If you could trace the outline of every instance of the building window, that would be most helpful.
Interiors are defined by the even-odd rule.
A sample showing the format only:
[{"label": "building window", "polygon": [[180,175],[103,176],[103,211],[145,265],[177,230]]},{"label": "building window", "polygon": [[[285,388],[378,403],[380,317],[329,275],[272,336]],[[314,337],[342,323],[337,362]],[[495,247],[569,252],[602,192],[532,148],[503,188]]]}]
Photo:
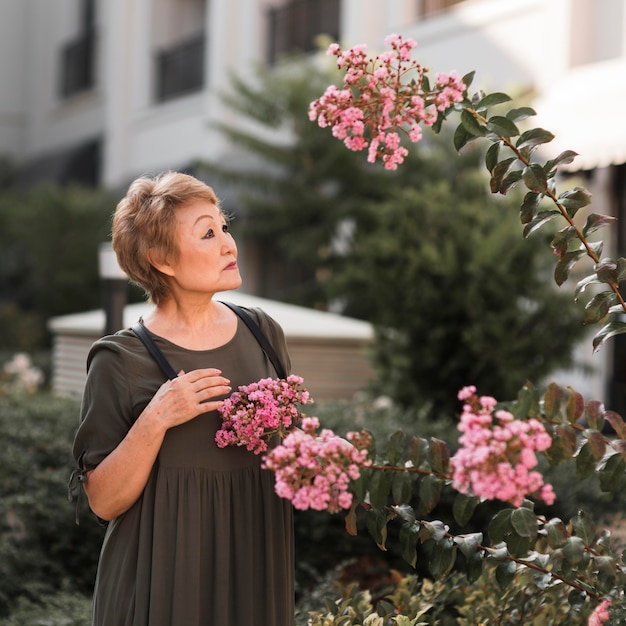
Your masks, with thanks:
[{"label": "building window", "polygon": [[207,0],[149,0],[152,6],[151,45],[153,64],[153,96],[156,102],[163,102],[202,90],[205,84],[206,20],[208,5]]},{"label": "building window", "polygon": [[156,100],[161,102],[202,89],[204,84],[204,60],[205,38],[203,33],[180,43],[167,49],[156,51]]},{"label": "building window", "polygon": [[465,0],[417,0],[418,9],[417,10],[418,16],[423,19],[447,12],[452,7],[464,1]]},{"label": "building window", "polygon": [[273,65],[281,55],[298,51],[309,52],[316,50],[316,37],[321,34],[329,35],[333,41],[339,41],[340,0],[291,0],[285,5],[268,10],[268,62]]},{"label": "building window", "polygon": [[95,0],[82,0],[80,7],[79,31],[77,36],[62,46],[60,54],[60,93],[63,99],[91,89],[95,86],[95,61],[96,39],[95,16]]}]

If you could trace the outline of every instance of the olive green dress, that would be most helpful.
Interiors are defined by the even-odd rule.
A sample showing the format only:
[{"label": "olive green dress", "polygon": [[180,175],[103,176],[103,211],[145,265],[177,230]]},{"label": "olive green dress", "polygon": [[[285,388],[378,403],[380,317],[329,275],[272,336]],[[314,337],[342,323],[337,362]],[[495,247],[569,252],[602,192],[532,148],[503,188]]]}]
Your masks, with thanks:
[{"label": "olive green dress", "polygon": [[[274,494],[274,474],[260,468],[261,458],[241,447],[218,448],[213,438],[222,420],[214,410],[168,431],[142,496],[129,510],[109,523],[102,547],[94,593],[93,626],[291,626],[294,620],[293,512],[290,503]],[[74,457],[84,470],[95,468],[119,443],[166,378],[138,338],[128,329],[97,341],[90,351],[80,426],[74,441]],[[153,339],[176,371],[216,366],[235,388],[276,374],[257,341],[240,319],[234,339],[215,349],[200,351],[187,350],[153,334]],[[272,344],[287,372],[290,365],[283,334],[277,323],[258,309],[248,309]]]}]

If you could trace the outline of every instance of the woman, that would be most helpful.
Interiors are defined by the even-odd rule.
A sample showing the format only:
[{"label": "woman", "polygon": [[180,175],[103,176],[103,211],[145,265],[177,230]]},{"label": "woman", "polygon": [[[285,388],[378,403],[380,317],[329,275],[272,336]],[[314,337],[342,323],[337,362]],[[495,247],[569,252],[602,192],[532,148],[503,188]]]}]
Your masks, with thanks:
[{"label": "woman", "polygon": [[[113,220],[113,246],[122,270],[147,292],[154,307],[140,322],[178,374],[169,381],[133,330],[127,329],[95,342],[88,357],[88,374],[74,450],[91,510],[108,524],[99,563],[94,596],[93,626],[287,626],[293,623],[293,523],[290,503],[275,496],[273,474],[260,468],[260,458],[240,447],[217,448],[213,438],[222,420],[216,410],[233,388],[277,374],[250,330],[229,307],[213,299],[214,294],[241,286],[236,246],[213,190],[192,176],[169,172],[153,178],[138,178],[118,205]],[[281,327],[259,309],[249,309],[288,373],[290,364]]]}]

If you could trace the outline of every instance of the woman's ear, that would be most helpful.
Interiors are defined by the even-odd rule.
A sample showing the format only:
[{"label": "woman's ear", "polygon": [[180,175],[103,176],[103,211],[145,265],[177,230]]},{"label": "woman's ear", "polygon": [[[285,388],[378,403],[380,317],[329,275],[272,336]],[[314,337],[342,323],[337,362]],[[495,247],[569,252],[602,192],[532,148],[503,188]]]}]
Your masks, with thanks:
[{"label": "woman's ear", "polygon": [[154,248],[149,248],[147,254],[147,258],[150,264],[157,270],[165,275],[170,276],[174,276],[174,270],[171,264],[165,259],[162,257],[164,256],[161,252]]}]

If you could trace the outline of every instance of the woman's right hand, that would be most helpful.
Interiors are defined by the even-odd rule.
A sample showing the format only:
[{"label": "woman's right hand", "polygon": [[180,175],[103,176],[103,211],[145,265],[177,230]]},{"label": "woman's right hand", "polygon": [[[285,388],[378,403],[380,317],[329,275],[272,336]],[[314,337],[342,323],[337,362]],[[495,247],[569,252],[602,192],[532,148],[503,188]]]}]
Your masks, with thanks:
[{"label": "woman's right hand", "polygon": [[189,421],[201,414],[219,408],[223,401],[216,399],[230,393],[229,380],[221,376],[221,371],[213,368],[205,368],[186,373],[181,371],[176,379],[165,381],[132,426],[123,440],[96,468],[87,474],[87,481],[84,485],[92,511],[102,519],[109,520],[124,513],[138,498],[146,485],[149,475],[168,429]]},{"label": "woman's right hand", "polygon": [[205,368],[192,371],[188,373],[181,371],[175,379],[166,381],[159,389],[143,411],[155,419],[167,429],[184,423],[203,413],[218,409],[224,401],[215,399],[230,394],[231,390],[228,379],[222,376],[220,370],[213,368]]}]

